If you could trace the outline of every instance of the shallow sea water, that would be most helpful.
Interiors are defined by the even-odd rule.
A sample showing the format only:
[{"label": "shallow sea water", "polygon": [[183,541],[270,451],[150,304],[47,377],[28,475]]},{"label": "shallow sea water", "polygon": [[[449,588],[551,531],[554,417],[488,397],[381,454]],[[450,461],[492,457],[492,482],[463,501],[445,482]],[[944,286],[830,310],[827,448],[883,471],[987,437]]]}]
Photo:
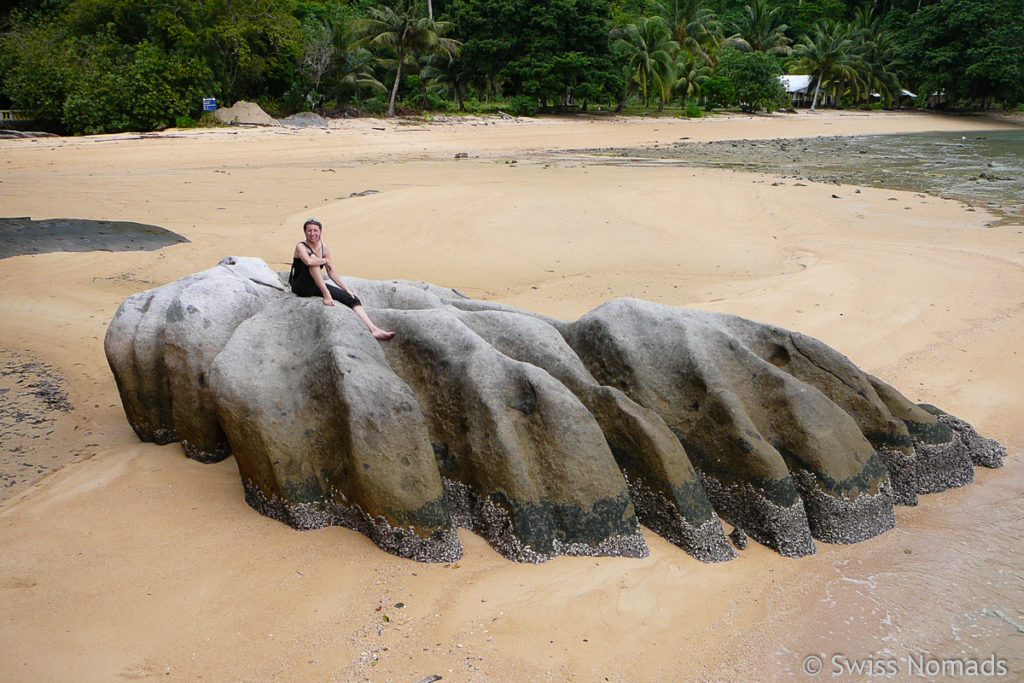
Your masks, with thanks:
[{"label": "shallow sea water", "polygon": [[[898,526],[864,549],[832,548],[824,551],[834,558],[835,577],[825,585],[823,594],[804,605],[807,615],[817,616],[819,626],[789,637],[782,635],[774,653],[773,673],[808,680],[800,653],[821,656],[823,678],[830,680],[981,680],[1024,681],[1024,590],[1021,516],[1024,512],[1020,480],[1020,456],[1016,453],[1001,470],[976,472],[979,481],[963,488],[923,497],[921,508],[897,508]],[[1001,662],[991,675],[970,675],[957,667],[970,665],[979,662]],[[885,668],[866,676],[865,665]]]}]

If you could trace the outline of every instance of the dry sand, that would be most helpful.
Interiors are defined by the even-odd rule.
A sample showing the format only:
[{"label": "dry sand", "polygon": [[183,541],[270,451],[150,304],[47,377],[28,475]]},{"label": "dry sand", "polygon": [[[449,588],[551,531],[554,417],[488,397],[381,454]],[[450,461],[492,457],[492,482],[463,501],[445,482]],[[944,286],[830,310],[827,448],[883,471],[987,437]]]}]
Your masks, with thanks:
[{"label": "dry sand", "polygon": [[[163,226],[192,241],[152,251],[51,253],[0,259],[0,346],[4,367],[61,381],[74,410],[50,410],[14,371],[0,376],[0,404],[40,422],[4,418],[3,471],[33,470],[1,492],[0,514],[0,680],[362,680],[411,682],[432,673],[447,681],[759,679],[799,677],[806,654],[824,655],[825,680],[845,662],[893,659],[902,679],[930,658],[1005,658],[1009,680],[1024,677],[1023,465],[1024,435],[1024,226],[985,227],[991,217],[948,200],[888,190],[776,182],[771,177],[678,167],[610,167],[550,156],[556,150],[702,140],[993,128],[1005,123],[908,113],[824,113],[696,120],[349,121],[324,130],[226,129],[83,138],[0,141],[0,215],[137,221]],[[206,466],[185,459],[178,445],[140,444],[125,421],[100,344],[107,324],[125,296],[213,265],[225,254],[258,256],[283,269],[307,215],[321,218],[336,260],[354,276],[424,280],[569,319],[614,296],[636,296],[670,304],[731,312],[816,335],[915,400],[935,403],[1005,444],[1011,453],[1003,470],[978,470],[975,483],[897,510],[897,529],[853,547],[818,543],[818,555],[792,561],[753,543],[732,563],[704,565],[648,532],[649,559],[559,558],[539,566],[511,564],[464,530],[465,557],[455,564],[425,565],[388,556],[359,534],[339,527],[299,533],[247,507],[233,460]]]}]

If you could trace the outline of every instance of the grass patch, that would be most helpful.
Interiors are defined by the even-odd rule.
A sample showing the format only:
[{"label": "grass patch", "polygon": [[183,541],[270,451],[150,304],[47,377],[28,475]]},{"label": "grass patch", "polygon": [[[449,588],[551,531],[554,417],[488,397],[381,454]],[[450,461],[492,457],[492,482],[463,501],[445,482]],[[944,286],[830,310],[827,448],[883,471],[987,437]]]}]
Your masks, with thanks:
[{"label": "grass patch", "polygon": [[213,112],[204,112],[195,123],[195,126],[207,128],[222,127],[227,126],[217,119]]}]

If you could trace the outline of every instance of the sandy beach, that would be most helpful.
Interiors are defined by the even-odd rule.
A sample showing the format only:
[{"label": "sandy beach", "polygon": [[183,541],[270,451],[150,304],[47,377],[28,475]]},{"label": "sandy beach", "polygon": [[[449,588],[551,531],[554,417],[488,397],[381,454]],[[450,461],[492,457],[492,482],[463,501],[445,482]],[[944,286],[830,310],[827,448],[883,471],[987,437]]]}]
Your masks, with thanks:
[{"label": "sandy beach", "polygon": [[[0,216],[131,221],[161,226],[190,240],[155,250],[51,252],[0,258],[0,460],[0,681],[160,679],[414,682],[433,673],[448,681],[633,681],[806,679],[816,655],[827,680],[867,680],[857,662],[895,660],[901,681],[930,660],[1005,660],[1006,680],[1024,679],[1024,347],[1024,229],[954,201],[911,192],[818,183],[675,165],[620,166],[592,163],[574,150],[703,141],[929,131],[976,131],[1017,125],[997,119],[902,112],[803,112],[690,120],[593,118],[333,121],[329,129],[227,128],[73,138],[0,139]],[[896,529],[849,547],[819,542],[816,556],[789,560],[754,542],[732,562],[705,565],[648,531],[649,558],[558,558],[537,566],[509,562],[465,529],[458,532],[466,553],[456,564],[422,564],[388,555],[355,531],[337,528],[298,532],[248,507],[233,459],[209,466],[186,459],[179,445],[140,444],[126,421],[101,344],[107,326],[124,297],[209,267],[227,255],[255,256],[284,271],[306,216],[320,219],[340,270],[362,278],[422,280],[569,320],[611,298],[630,296],[672,305],[728,312],[793,329],[823,340],[915,401],[934,403],[1007,446],[1004,468],[976,471],[975,483],[896,510]]]}]

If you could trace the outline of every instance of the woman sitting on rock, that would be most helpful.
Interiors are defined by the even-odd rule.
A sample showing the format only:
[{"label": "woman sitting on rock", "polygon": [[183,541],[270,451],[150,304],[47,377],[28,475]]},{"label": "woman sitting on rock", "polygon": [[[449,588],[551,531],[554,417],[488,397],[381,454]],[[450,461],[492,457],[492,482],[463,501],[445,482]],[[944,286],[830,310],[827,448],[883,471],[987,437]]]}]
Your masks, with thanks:
[{"label": "woman sitting on rock", "polygon": [[[329,250],[321,240],[323,226],[318,219],[308,218],[302,227],[307,240],[297,243],[295,247],[289,281],[292,291],[300,297],[322,296],[324,305],[333,306],[336,300],[351,308],[368,327],[375,339],[386,340],[394,338],[394,332],[384,330],[373,323],[364,309],[360,301],[344,284],[335,272],[331,263]],[[326,282],[321,271],[325,269],[328,276],[338,287]]]}]

